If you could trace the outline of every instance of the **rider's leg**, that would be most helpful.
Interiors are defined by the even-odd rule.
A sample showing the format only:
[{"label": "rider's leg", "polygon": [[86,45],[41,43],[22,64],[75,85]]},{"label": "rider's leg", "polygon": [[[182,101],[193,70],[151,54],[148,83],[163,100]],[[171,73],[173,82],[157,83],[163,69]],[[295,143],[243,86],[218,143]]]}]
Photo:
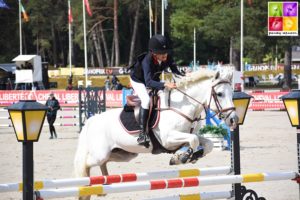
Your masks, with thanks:
[{"label": "rider's leg", "polygon": [[136,82],[131,79],[131,84],[135,92],[141,100],[141,107],[139,120],[139,124],[141,128],[141,131],[137,140],[137,142],[141,145],[145,145],[146,147],[148,146],[150,141],[147,131],[147,124],[149,112],[150,98],[146,88],[144,84]]},{"label": "rider's leg", "polygon": [[140,124],[141,131],[137,140],[137,142],[141,145],[147,145],[150,141],[149,134],[148,136],[147,129],[148,119],[149,113],[149,109],[147,109],[141,108],[140,111],[139,126]]}]

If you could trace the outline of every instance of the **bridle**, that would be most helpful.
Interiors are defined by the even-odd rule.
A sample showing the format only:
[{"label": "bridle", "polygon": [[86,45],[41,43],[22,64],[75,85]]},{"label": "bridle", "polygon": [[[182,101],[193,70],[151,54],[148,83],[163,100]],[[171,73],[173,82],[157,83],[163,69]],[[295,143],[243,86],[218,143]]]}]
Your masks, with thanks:
[{"label": "bridle", "polygon": [[[217,110],[215,111],[214,111],[219,118],[223,118],[225,121],[232,112],[236,110],[236,108],[234,107],[222,108],[222,107],[218,99],[218,95],[215,90],[215,87],[221,84],[227,84],[231,85],[231,82],[230,82],[226,80],[221,80],[217,82],[212,86],[210,100],[209,99],[208,109],[210,109],[211,101],[213,98],[216,105]],[[223,113],[227,112],[230,111],[225,117],[224,117]]]},{"label": "bridle", "polygon": [[[210,98],[208,105],[206,105],[203,103],[192,97],[183,91],[177,88],[175,89],[184,95],[185,96],[191,99],[204,108],[206,115],[207,115],[210,109],[210,105],[212,101],[213,98],[217,108],[217,110],[212,110],[216,113],[213,115],[209,115],[210,118],[214,118],[212,117],[217,116],[220,118],[226,118],[223,120],[226,120],[230,115],[234,110],[235,112],[235,107],[222,108],[222,107],[218,99],[218,95],[215,90],[215,88],[217,85],[224,84],[230,84],[232,83],[226,80],[221,80],[212,85],[212,86]],[[195,117],[194,119],[190,118],[190,117],[183,113],[179,110],[170,106],[171,99],[171,92],[170,90],[168,102],[168,107],[166,108],[157,108],[158,111],[162,111],[171,110],[180,115],[192,123],[202,120],[207,119],[205,118],[201,118],[201,112],[199,117]],[[223,113],[230,111],[229,114],[228,114],[224,117]]]}]

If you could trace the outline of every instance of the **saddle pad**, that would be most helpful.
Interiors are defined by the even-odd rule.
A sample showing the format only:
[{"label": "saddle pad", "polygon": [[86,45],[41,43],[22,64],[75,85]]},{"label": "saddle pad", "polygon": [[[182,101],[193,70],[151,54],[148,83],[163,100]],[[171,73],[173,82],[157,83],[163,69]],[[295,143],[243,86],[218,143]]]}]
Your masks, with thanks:
[{"label": "saddle pad", "polygon": [[[125,109],[123,109],[120,115],[119,120],[125,131],[129,133],[130,134],[136,134],[140,132],[140,128],[138,123],[135,118],[134,112],[133,111],[131,112],[125,111]],[[157,110],[153,110],[150,117],[149,121],[149,125],[151,128],[155,128],[157,126],[159,119],[159,113]]]}]

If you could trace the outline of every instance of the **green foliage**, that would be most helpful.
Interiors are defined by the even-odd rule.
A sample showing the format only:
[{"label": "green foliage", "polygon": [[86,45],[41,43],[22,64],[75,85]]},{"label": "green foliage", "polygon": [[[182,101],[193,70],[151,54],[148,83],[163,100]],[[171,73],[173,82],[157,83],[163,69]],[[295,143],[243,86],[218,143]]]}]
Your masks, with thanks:
[{"label": "green foliage", "polygon": [[[208,59],[216,61],[221,60],[225,63],[229,63],[230,38],[233,42],[233,48],[237,55],[239,54],[240,42],[240,0],[173,0],[168,2],[168,7],[165,11],[165,33],[170,36],[173,41],[175,58],[182,65],[187,65],[193,60],[193,32],[195,27],[197,31],[197,59],[202,64],[207,64]],[[23,54],[37,54],[42,55],[43,59],[51,64],[60,63],[67,64],[68,44],[68,22],[67,1],[55,0],[31,0],[22,2],[29,15],[30,21],[23,24]],[[267,37],[268,4],[264,1],[253,1],[251,6],[244,0],[244,61],[251,63],[261,63],[268,54],[268,60],[274,62],[275,53],[275,46],[278,46],[277,57],[283,59],[286,49],[293,45],[299,45],[299,37]],[[119,31],[121,63],[126,66],[130,46],[135,12],[137,3],[141,4],[140,16],[135,51],[136,55],[147,50],[147,44],[149,37],[149,30],[148,1],[126,0],[118,0],[118,27]],[[19,42],[18,1],[7,1],[11,9],[7,10],[2,9],[0,13],[1,34],[0,43],[0,63],[10,62],[12,58],[19,54]],[[98,22],[102,24],[109,54],[111,53],[113,34],[113,0],[89,0],[93,14],[92,18],[87,15],[88,62],[90,66],[91,53],[96,51],[92,41],[92,30]],[[83,50],[83,31],[82,0],[72,0],[71,4],[74,21],[72,25],[73,31],[73,53],[75,66],[84,65]],[[161,33],[161,1],[157,1],[157,33]],[[155,1],[152,1],[152,7],[154,11]],[[238,55],[234,60],[239,60]],[[154,34],[154,22],[152,28]]]},{"label": "green foliage", "polygon": [[218,136],[222,136],[223,137],[227,135],[227,131],[224,127],[219,125],[220,126],[205,125],[207,126],[205,126],[199,130],[199,134],[201,135],[206,134],[210,134]]}]

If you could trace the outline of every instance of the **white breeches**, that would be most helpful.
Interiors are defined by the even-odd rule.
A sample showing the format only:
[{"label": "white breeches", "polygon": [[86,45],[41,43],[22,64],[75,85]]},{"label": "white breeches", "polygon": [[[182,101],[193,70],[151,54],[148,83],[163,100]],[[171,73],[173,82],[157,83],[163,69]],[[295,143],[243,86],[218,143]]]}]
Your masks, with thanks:
[{"label": "white breeches", "polygon": [[150,98],[147,90],[144,84],[143,83],[139,83],[134,81],[131,79],[130,80],[131,84],[134,90],[137,95],[141,100],[141,105],[143,109],[149,109],[150,103]]}]

